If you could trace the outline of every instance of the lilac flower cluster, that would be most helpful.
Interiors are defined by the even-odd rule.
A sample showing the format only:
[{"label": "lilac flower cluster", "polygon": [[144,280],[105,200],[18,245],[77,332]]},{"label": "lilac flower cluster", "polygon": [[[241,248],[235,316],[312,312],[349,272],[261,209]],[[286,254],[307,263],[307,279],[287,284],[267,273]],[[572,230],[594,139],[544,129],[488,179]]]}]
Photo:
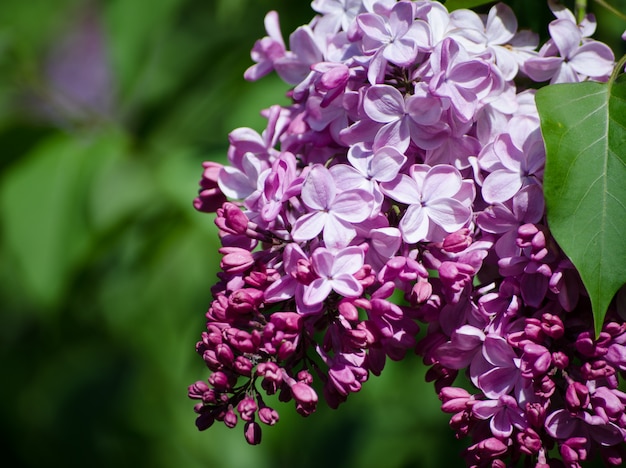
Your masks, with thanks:
[{"label": "lilac flower cluster", "polygon": [[[608,46],[589,38],[596,25],[591,16],[578,25],[571,11],[550,2],[555,19],[550,25],[551,38],[538,50],[538,36],[519,30],[513,10],[500,2],[482,16],[468,10],[447,11],[443,4],[428,0],[313,0],[312,7],[319,15],[290,35],[287,49],[274,11],[265,16],[266,36],[255,44],[246,78],[254,81],[273,71],[291,86],[289,107],[274,106],[264,111],[268,127],[261,133],[242,127],[229,134],[228,165],[206,162],[196,209],[216,213],[222,247],[220,280],[213,288],[214,299],[206,315],[208,323],[196,348],[211,372],[210,377],[189,387],[201,431],[219,420],[231,428],[243,419],[245,438],[251,445],[261,442],[261,423],[274,425],[279,414],[264,402],[262,393],[295,403],[296,410],[305,417],[317,409],[319,387],[327,404],[336,409],[372,375],[380,375],[387,359],[398,360],[414,349],[422,355],[457,436],[470,436],[473,442],[464,455],[469,466],[499,466],[525,458],[537,467],[558,466],[554,455],[571,468],[599,453],[609,465],[621,464],[626,433],[626,394],[618,389],[620,373],[626,371],[626,325],[615,311],[607,317],[602,334],[595,339],[589,303],[574,267],[557,246],[545,224],[542,182],[545,154],[533,92],[517,82],[607,80],[615,61]],[[467,373],[469,390],[454,385],[459,370]],[[428,326],[418,343],[419,321]]]}]

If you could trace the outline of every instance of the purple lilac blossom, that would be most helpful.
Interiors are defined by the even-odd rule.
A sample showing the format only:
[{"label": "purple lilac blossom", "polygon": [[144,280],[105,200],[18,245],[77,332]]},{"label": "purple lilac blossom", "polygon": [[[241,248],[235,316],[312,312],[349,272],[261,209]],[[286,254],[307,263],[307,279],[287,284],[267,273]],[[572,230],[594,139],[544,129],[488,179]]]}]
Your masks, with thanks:
[{"label": "purple lilac blossom", "polygon": [[[542,188],[545,153],[532,89],[527,89],[528,80],[557,82],[606,79],[614,64],[609,47],[590,38],[596,27],[592,16],[577,24],[572,12],[554,2],[548,2],[556,18],[550,25],[551,38],[539,48],[537,34],[520,30],[512,8],[498,2],[484,16],[465,9],[449,13],[443,4],[427,0],[313,0],[314,19],[291,34],[287,51],[275,11],[265,17],[267,36],[255,43],[245,79],[254,80],[274,71],[291,87],[289,104],[263,110],[268,124],[262,133],[244,127],[229,134],[228,164],[205,162],[196,209],[217,214],[222,269],[212,290],[214,299],[206,313],[207,326],[195,348],[211,372],[207,380],[191,384],[188,397],[196,401],[197,425],[202,431],[218,421],[231,428],[243,421],[244,438],[252,445],[261,442],[261,426],[279,422],[278,410],[267,406],[262,396],[278,394],[281,401],[294,401],[296,412],[308,417],[322,400],[334,409],[365,385],[370,375],[381,375],[388,359],[401,360],[409,350],[420,353],[455,434],[473,440],[463,454],[468,466],[579,466],[597,455],[614,467],[624,462],[626,394],[619,389],[626,370],[626,326],[621,295],[609,311],[600,337],[594,335],[590,304],[577,272],[552,237],[546,223]],[[404,306],[394,303],[395,292],[405,297]],[[419,321],[425,325],[425,335],[418,341]]]}]

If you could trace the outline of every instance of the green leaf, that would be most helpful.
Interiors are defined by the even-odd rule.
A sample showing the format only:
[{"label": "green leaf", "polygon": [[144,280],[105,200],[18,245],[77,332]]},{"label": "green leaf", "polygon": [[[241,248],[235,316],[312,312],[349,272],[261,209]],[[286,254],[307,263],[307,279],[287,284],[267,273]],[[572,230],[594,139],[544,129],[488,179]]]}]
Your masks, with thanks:
[{"label": "green leaf", "polygon": [[450,12],[451,11],[461,9],[468,9],[483,5],[489,4],[495,2],[495,0],[447,0],[442,2]]},{"label": "green leaf", "polygon": [[47,139],[19,160],[5,173],[0,181],[0,221],[3,236],[19,267],[15,275],[21,278],[33,301],[44,306],[54,307],[65,292],[77,267],[89,251],[95,239],[94,225],[89,212],[89,201],[93,183],[104,167],[124,149],[127,140],[122,135],[112,132],[102,132],[104,134],[83,139],[67,134],[57,134]]},{"label": "green leaf", "polygon": [[626,281],[626,181],[626,78],[623,74],[617,80],[606,83],[588,82],[547,86],[537,92],[536,98],[547,154],[544,182],[544,188],[549,226],[556,240],[577,268],[591,299],[596,335],[600,332],[610,303],[617,291]]}]

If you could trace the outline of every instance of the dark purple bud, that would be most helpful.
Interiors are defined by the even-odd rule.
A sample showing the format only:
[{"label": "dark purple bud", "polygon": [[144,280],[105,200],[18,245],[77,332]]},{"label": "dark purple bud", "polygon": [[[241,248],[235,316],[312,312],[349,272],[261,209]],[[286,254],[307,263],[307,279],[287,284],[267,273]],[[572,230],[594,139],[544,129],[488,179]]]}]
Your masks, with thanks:
[{"label": "dark purple bud", "polygon": [[280,361],[284,360],[288,358],[293,355],[297,348],[296,344],[292,342],[288,341],[284,341],[280,346],[277,352],[277,356]]},{"label": "dark purple bud", "polygon": [[467,409],[467,404],[470,400],[472,396],[464,389],[455,387],[444,387],[439,393],[439,398],[442,402],[441,410],[447,413],[456,413]]},{"label": "dark purple bud", "polygon": [[257,350],[258,342],[255,346],[253,335],[247,332],[242,330],[238,330],[234,328],[231,328],[226,331],[227,338],[230,345],[239,351],[243,353],[252,353]]},{"label": "dark purple bud", "polygon": [[562,320],[558,316],[548,313],[544,313],[542,316],[541,327],[544,333],[551,338],[556,340],[562,337],[564,333],[564,326]]},{"label": "dark purple bud", "polygon": [[217,345],[215,351],[218,361],[225,366],[230,367],[234,360],[234,354],[232,350],[228,345],[222,343]]},{"label": "dark purple bud", "polygon": [[409,296],[410,304],[417,305],[422,304],[426,302],[431,297],[433,289],[431,283],[425,278],[419,277],[418,280],[413,287]]},{"label": "dark purple bud", "polygon": [[247,358],[243,356],[238,356],[235,360],[233,364],[234,369],[240,374],[246,376],[251,376],[251,372],[253,368],[253,363]]},{"label": "dark purple bud", "polygon": [[215,418],[210,408],[205,406],[201,404],[199,404],[194,407],[194,411],[199,414],[195,421],[198,430],[202,431],[207,429],[212,426],[215,421]]},{"label": "dark purple bud", "polygon": [[209,383],[215,388],[219,390],[229,390],[233,386],[236,381],[236,378],[229,377],[226,373],[219,371],[212,373],[208,380]]},{"label": "dark purple bud", "polygon": [[215,389],[211,388],[205,392],[202,397],[202,400],[204,404],[210,405],[214,405],[218,403],[218,396],[220,399],[222,395],[219,394]]},{"label": "dark purple bud", "polygon": [[566,391],[565,399],[568,410],[572,412],[578,412],[579,410],[584,409],[589,405],[590,401],[589,389],[583,384],[579,382],[574,381],[569,384]]},{"label": "dark purple bud", "polygon": [[538,428],[543,427],[546,415],[545,407],[539,403],[535,402],[531,403],[526,403],[526,412],[529,424],[533,427]]},{"label": "dark purple bud", "polygon": [[310,263],[305,259],[298,259],[296,263],[296,271],[294,275],[298,282],[304,285],[309,285],[313,280],[317,278],[317,275],[312,271]]},{"label": "dark purple bud", "polygon": [[318,401],[318,397],[315,391],[308,385],[302,382],[298,382],[291,386],[291,392],[293,397],[296,402],[296,411],[303,416],[307,416],[311,414],[316,410],[316,406]]},{"label": "dark purple bud", "polygon": [[350,321],[358,321],[359,317],[358,309],[350,299],[344,299],[339,302],[338,307],[338,312],[345,318]]},{"label": "dark purple bud", "polygon": [[442,249],[447,252],[452,253],[457,253],[461,252],[471,245],[472,240],[469,228],[463,228],[453,233],[448,235],[444,240],[442,245]]},{"label": "dark purple bud", "polygon": [[313,383],[313,378],[309,371],[307,370],[302,370],[300,371],[299,371],[296,377],[297,377],[297,381],[300,382],[310,385]]},{"label": "dark purple bud", "polygon": [[576,350],[586,357],[597,357],[604,356],[608,350],[608,346],[611,340],[611,336],[603,330],[595,341],[594,339],[594,334],[590,331],[579,333],[576,342]]},{"label": "dark purple bud", "polygon": [[547,375],[543,375],[541,380],[537,386],[537,393],[541,396],[545,398],[550,398],[556,389],[556,385],[552,379]]},{"label": "dark purple bud", "polygon": [[241,273],[250,268],[255,263],[251,253],[245,249],[237,247],[221,247],[218,252],[225,255],[220,262],[220,266],[225,272],[233,274]]},{"label": "dark purple bud", "polygon": [[251,288],[247,288],[245,289],[238,289],[231,294],[228,299],[229,311],[232,311],[237,314],[244,315],[255,311],[262,301],[263,295],[261,291]]},{"label": "dark purple bud", "polygon": [[449,425],[455,431],[457,438],[459,438],[467,436],[470,430],[471,419],[469,411],[462,411],[455,414],[451,417]]},{"label": "dark purple bud", "polygon": [[520,451],[529,455],[533,455],[538,453],[542,446],[542,442],[540,437],[535,430],[531,428],[527,428],[517,434],[516,437]]},{"label": "dark purple bud", "polygon": [[272,426],[279,421],[279,415],[276,410],[268,407],[264,407],[259,410],[258,415],[259,413],[259,419],[265,424]]},{"label": "dark purple bud", "polygon": [[243,235],[246,233],[248,225],[248,219],[238,206],[232,203],[228,202],[223,204],[222,208],[217,210],[217,216],[215,220],[215,223],[220,230],[227,234],[238,235]]},{"label": "dark purple bud", "polygon": [[194,200],[193,205],[196,210],[203,212],[214,213],[228,200],[222,192],[219,187],[217,182],[219,173],[223,166],[221,164],[214,162],[203,162],[204,171],[200,183],[201,188],[199,192],[199,196]]},{"label": "dark purple bud", "polygon": [[545,374],[550,368],[552,363],[552,356],[548,349],[543,346],[533,343],[524,344],[522,359],[523,367],[522,374],[528,378],[537,378],[541,375]]},{"label": "dark purple bud", "polygon": [[237,424],[238,420],[237,416],[232,409],[229,409],[226,413],[224,417],[223,421],[226,426],[230,428],[234,428]]},{"label": "dark purple bud", "polygon": [[246,441],[251,445],[256,445],[260,444],[261,440],[262,433],[260,425],[254,421],[247,421],[244,427],[244,433]]},{"label": "dark purple bud", "polygon": [[473,453],[479,460],[489,460],[503,454],[507,451],[507,446],[505,443],[494,437],[490,437],[468,448],[468,451]]},{"label": "dark purple bud", "polygon": [[615,369],[611,366],[604,360],[596,360],[596,361],[584,363],[581,369],[581,373],[582,377],[586,380],[593,380],[610,377],[615,374]]},{"label": "dark purple bud", "polygon": [[540,320],[536,318],[526,318],[525,321],[525,325],[524,332],[527,339],[536,342],[534,343],[539,343],[543,341],[544,337],[543,331],[542,324]]},{"label": "dark purple bud", "polygon": [[277,329],[288,333],[295,334],[301,332],[302,322],[302,315],[298,314],[294,312],[276,312],[270,316],[270,323],[274,324]]},{"label": "dark purple bud", "polygon": [[552,361],[555,367],[561,370],[565,369],[569,364],[569,357],[564,353],[560,351],[555,351],[557,352],[552,353]]},{"label": "dark purple bud", "polygon": [[258,408],[256,403],[254,399],[250,397],[246,397],[241,400],[237,406],[237,410],[243,420],[248,421],[252,421]]},{"label": "dark purple bud", "polygon": [[205,392],[207,392],[210,388],[205,381],[198,381],[188,387],[188,395],[190,399],[201,400]]},{"label": "dark purple bud", "polygon": [[560,453],[565,463],[575,466],[580,466],[579,463],[586,460],[590,443],[585,437],[573,437],[566,440],[559,448]]}]

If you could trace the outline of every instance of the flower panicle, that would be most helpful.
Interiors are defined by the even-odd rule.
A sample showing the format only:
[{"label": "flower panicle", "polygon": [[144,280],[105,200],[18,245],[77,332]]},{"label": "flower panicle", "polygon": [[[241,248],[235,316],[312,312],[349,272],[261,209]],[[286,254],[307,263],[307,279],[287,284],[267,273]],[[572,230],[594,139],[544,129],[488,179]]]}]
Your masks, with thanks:
[{"label": "flower panicle", "polygon": [[[244,127],[230,132],[227,164],[206,162],[195,207],[202,212],[215,212],[221,245],[221,268],[207,315],[207,326],[195,348],[210,370],[209,378],[189,386],[189,397],[196,401],[197,427],[203,431],[219,420],[230,428],[243,421],[245,439],[253,445],[261,441],[261,425],[274,425],[279,413],[264,402],[270,394],[293,404],[303,417],[314,412],[321,398],[334,409],[386,367],[387,360],[400,360],[412,349],[421,355],[456,436],[473,438],[464,455],[468,466],[506,466],[523,458],[538,467],[554,466],[556,452],[566,467],[577,467],[597,454],[609,465],[621,464],[626,427],[626,395],[619,389],[620,377],[626,370],[626,326],[617,309],[610,311],[599,338],[595,337],[588,298],[576,270],[553,239],[546,223],[542,186],[546,156],[532,89],[527,84],[607,80],[615,60],[607,46],[590,38],[596,23],[591,16],[578,23],[570,11],[550,1],[555,18],[549,29],[551,38],[540,47],[537,34],[519,30],[514,11],[501,2],[481,16],[467,9],[448,12],[443,4],[428,0],[315,0],[311,5],[318,14],[310,23],[296,29],[285,44],[276,11],[265,16],[266,36],[255,43],[245,78],[253,81],[275,71],[290,87],[290,104],[263,110],[268,125],[261,133]],[[467,389],[456,383],[460,371],[469,376]],[[419,341],[420,323],[428,327]]]}]

